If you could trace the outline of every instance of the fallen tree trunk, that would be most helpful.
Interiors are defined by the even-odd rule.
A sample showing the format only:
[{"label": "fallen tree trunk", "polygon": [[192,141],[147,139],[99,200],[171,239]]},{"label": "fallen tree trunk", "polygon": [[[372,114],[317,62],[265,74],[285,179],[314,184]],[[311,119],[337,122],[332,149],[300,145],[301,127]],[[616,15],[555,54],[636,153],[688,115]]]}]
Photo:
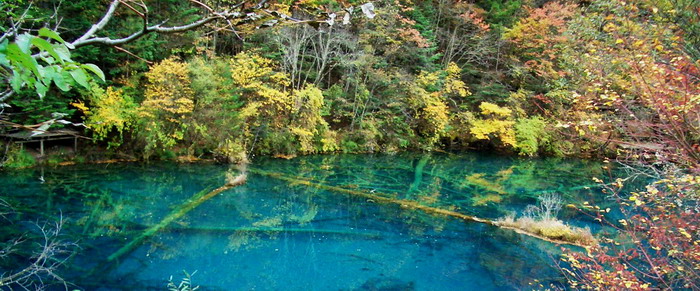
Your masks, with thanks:
[{"label": "fallen tree trunk", "polygon": [[406,209],[419,210],[434,215],[439,215],[453,217],[467,221],[482,223],[498,227],[503,229],[507,229],[542,240],[557,244],[563,244],[577,246],[586,248],[590,246],[581,243],[561,240],[547,237],[517,228],[504,225],[496,221],[491,220],[468,215],[454,211],[446,209],[423,205],[416,201],[394,198],[386,194],[375,192],[371,193],[357,190],[344,188],[311,181],[302,177],[289,176],[284,174],[250,169],[252,173],[288,182],[292,184],[302,185],[339,193],[366,198],[370,201],[381,203],[394,204]]},{"label": "fallen tree trunk", "polygon": [[224,185],[211,191],[204,190],[194,195],[186,202],[174,210],[157,224],[150,227],[144,231],[140,235],[133,239],[126,245],[118,250],[107,258],[108,263],[113,261],[130,252],[143,243],[148,238],[167,226],[174,221],[180,218],[201,204],[224,191],[228,190],[245,183],[246,179],[245,173],[238,176],[238,177]]},{"label": "fallen tree trunk", "polygon": [[275,227],[185,227],[187,228],[179,227],[170,227],[165,231],[183,231],[206,232],[212,232],[233,233],[237,232],[264,233],[304,233],[326,235],[331,235],[354,236],[372,238],[378,238],[382,235],[378,233],[368,233],[348,231],[341,230],[323,229],[299,228]]}]

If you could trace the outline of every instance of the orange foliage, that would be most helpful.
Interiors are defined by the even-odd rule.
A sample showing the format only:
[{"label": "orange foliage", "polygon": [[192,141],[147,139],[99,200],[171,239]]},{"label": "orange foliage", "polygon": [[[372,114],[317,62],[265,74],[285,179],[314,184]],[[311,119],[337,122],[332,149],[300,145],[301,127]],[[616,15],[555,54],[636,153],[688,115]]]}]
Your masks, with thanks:
[{"label": "orange foliage", "polygon": [[563,71],[558,70],[554,61],[558,56],[560,52],[560,45],[568,39],[563,34],[566,30],[567,21],[573,16],[576,11],[576,6],[572,4],[561,4],[557,2],[549,2],[541,8],[527,9],[527,17],[515,24],[514,27],[506,32],[503,37],[511,42],[515,47],[518,55],[525,63],[526,68],[534,72],[539,76],[556,78],[563,75]]}]

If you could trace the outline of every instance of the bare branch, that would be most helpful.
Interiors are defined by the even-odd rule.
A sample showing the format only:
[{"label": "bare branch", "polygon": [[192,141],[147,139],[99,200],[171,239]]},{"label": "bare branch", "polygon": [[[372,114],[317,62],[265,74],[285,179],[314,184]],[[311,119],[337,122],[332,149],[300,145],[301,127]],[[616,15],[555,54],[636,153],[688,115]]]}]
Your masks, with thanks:
[{"label": "bare branch", "polygon": [[[62,215],[52,228],[45,224],[41,225],[35,224],[40,234],[42,239],[39,250],[32,256],[30,264],[24,268],[8,275],[4,274],[0,275],[0,286],[5,286],[16,285],[23,289],[40,289],[43,282],[43,278],[52,278],[57,280],[66,284],[64,280],[54,271],[59,267],[65,263],[74,253],[74,249],[78,247],[75,243],[62,241],[59,237],[64,221]],[[26,239],[20,238],[11,241],[12,247],[8,250],[13,251],[16,246],[26,241]]]},{"label": "bare branch", "polygon": [[15,92],[14,91],[12,88],[9,88],[4,91],[4,92],[0,94],[0,102],[3,102],[13,95],[14,95]]},{"label": "bare branch", "polygon": [[114,46],[113,48],[117,50],[121,51],[134,57],[142,61],[143,61],[149,65],[151,65],[154,63],[141,57],[123,48],[118,46]]},{"label": "bare branch", "polygon": [[109,22],[117,8],[120,2],[119,0],[113,0],[104,16],[99,22],[95,24],[83,35],[71,43],[75,46],[79,45],[84,41],[90,38],[98,31],[104,28],[108,22]]},{"label": "bare branch", "polygon": [[[145,12],[141,12],[139,11],[129,4],[125,2],[121,2],[121,3],[134,12],[142,18],[145,19],[147,19],[147,14],[146,16],[147,10]],[[145,7],[140,4],[138,5],[143,8]]]},{"label": "bare branch", "polygon": [[211,13],[215,13],[215,11],[209,6],[199,1],[195,0],[189,0],[189,1],[198,5],[201,6],[207,10]]},{"label": "bare branch", "polygon": [[154,32],[159,33],[174,33],[186,31],[194,29],[213,21],[217,19],[228,19],[240,17],[242,15],[237,12],[226,12],[224,13],[217,13],[213,15],[185,25],[178,26],[164,27],[160,24],[145,27],[144,29],[136,32],[126,37],[118,39],[112,39],[108,37],[85,37],[85,35],[72,43],[76,47],[94,44],[100,44],[113,46],[127,43],[137,39],[146,34]]}]

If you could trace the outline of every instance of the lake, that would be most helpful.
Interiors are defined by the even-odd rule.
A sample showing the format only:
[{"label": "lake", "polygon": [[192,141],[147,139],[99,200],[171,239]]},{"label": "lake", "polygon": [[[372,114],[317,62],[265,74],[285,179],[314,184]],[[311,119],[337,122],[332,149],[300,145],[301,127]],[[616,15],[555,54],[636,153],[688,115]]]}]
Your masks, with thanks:
[{"label": "lake", "polygon": [[[53,222],[62,217],[65,223],[61,231],[61,239],[77,243],[81,248],[56,272],[74,285],[68,289],[95,290],[165,290],[170,277],[176,285],[190,272],[193,285],[203,290],[507,290],[553,285],[564,287],[565,280],[556,267],[561,246],[493,226],[429,213],[401,205],[401,201],[414,201],[424,205],[488,219],[494,219],[522,211],[527,205],[536,203],[539,195],[553,192],[561,195],[565,205],[595,202],[605,207],[607,203],[591,178],[609,175],[602,162],[568,159],[531,159],[472,153],[403,153],[391,155],[324,155],[297,157],[291,160],[255,158],[249,166],[247,183],[193,204],[197,196],[223,185],[227,175],[238,174],[231,166],[208,163],[182,164],[161,162],[153,163],[93,164],[3,172],[0,196],[13,206],[15,213],[8,215],[3,239],[22,233],[37,234],[37,227],[32,222]],[[590,227],[595,234],[601,228],[591,218],[565,206],[558,217],[571,225]],[[24,264],[21,258],[4,260],[1,271]],[[154,234],[125,248],[129,243],[155,227]],[[393,199],[399,203],[388,203],[368,195]],[[50,285],[49,289],[64,290],[64,285]]]}]

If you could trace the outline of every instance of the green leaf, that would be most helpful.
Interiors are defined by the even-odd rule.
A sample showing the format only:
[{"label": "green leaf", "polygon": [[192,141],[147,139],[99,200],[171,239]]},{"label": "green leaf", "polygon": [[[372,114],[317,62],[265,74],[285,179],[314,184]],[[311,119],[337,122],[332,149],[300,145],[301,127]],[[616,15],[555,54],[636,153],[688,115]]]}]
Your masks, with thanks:
[{"label": "green leaf", "polygon": [[31,43],[40,49],[47,52],[56,59],[62,64],[64,63],[63,59],[61,59],[61,58],[57,52],[56,52],[51,44],[45,40],[40,38],[35,38],[31,40]]},{"label": "green leaf", "polygon": [[0,53],[0,65],[3,66],[8,66],[10,65],[9,61],[4,53]]},{"label": "green leaf", "polygon": [[15,92],[19,92],[21,90],[23,82],[21,75],[16,71],[14,71],[10,81],[12,87]]},{"label": "green leaf", "polygon": [[38,79],[41,80],[45,75],[46,70],[44,69],[46,68],[41,65],[37,65],[37,70],[39,73],[40,77],[36,79]]},{"label": "green leaf", "polygon": [[36,37],[30,35],[26,33],[25,33],[16,37],[15,41],[16,45],[20,48],[21,51],[27,54],[30,54],[31,40],[32,39]]},{"label": "green leaf", "polygon": [[56,63],[56,59],[50,56],[43,57],[42,55],[42,58],[47,64],[52,65]]},{"label": "green leaf", "polygon": [[42,99],[43,99],[48,91],[48,87],[44,85],[44,84],[40,82],[36,82],[35,87],[35,89],[41,100]]},{"label": "green leaf", "polygon": [[39,30],[39,36],[46,37],[53,39],[63,44],[67,43],[60,37],[58,33],[45,27]]},{"label": "green leaf", "polygon": [[78,84],[87,89],[89,89],[88,77],[87,76],[82,68],[78,68],[80,69],[72,70],[69,72],[72,77]]},{"label": "green leaf", "polygon": [[66,82],[65,77],[62,73],[55,73],[53,76],[53,80],[57,87],[63,91],[69,91],[70,89],[70,85]]},{"label": "green leaf", "polygon": [[8,44],[7,53],[7,59],[15,66],[21,69],[26,69],[32,71],[39,79],[41,76],[39,72],[37,68],[38,64],[34,58],[30,55],[23,52],[19,46],[19,45],[15,43]]},{"label": "green leaf", "polygon": [[90,63],[81,65],[81,67],[88,70],[92,72],[96,75],[104,82],[106,81],[105,78],[105,76],[102,70],[97,66],[93,64],[88,64]]},{"label": "green leaf", "polygon": [[44,73],[43,77],[41,81],[47,86],[49,86],[51,83],[53,79],[55,74],[57,74],[56,67],[57,66],[48,66],[44,68]]},{"label": "green leaf", "polygon": [[67,61],[71,61],[71,57],[70,59],[71,54],[69,49],[64,45],[58,45],[53,48],[59,57],[60,60]]}]

